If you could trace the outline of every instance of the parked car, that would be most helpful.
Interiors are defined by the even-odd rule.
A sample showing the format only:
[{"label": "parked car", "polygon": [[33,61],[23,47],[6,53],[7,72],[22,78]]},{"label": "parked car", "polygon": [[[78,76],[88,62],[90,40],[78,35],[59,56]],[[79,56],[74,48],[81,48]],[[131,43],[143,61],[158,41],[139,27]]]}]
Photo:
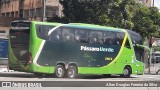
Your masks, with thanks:
[{"label": "parked car", "polygon": [[160,51],[155,51],[157,52],[153,52],[152,55],[152,63],[160,63]]}]

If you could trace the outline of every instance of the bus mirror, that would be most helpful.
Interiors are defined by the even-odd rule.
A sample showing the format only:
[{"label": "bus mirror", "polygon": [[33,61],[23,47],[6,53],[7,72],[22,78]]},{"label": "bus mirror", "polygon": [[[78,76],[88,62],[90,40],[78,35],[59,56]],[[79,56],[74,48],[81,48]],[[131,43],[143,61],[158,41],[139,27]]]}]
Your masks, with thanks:
[{"label": "bus mirror", "polygon": [[133,43],[135,44],[136,42],[134,39]]},{"label": "bus mirror", "polygon": [[140,47],[140,45],[138,44],[134,44],[135,46]]},{"label": "bus mirror", "polygon": [[137,44],[134,45],[137,47],[144,48],[143,45]]},{"label": "bus mirror", "polygon": [[133,46],[138,46],[135,44],[133,44]]}]

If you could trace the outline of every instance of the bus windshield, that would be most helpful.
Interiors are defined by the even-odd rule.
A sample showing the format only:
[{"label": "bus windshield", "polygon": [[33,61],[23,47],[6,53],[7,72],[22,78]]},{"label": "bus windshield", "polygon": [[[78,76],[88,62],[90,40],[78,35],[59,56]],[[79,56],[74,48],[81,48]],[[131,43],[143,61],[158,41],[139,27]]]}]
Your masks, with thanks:
[{"label": "bus windshield", "polygon": [[29,38],[30,34],[29,36],[30,30],[29,31],[30,25],[30,23],[28,22],[11,22],[11,27],[9,36],[11,47],[13,51],[13,52],[18,60],[20,60],[20,62],[25,64],[27,60],[27,54],[29,51]]},{"label": "bus windshield", "polygon": [[127,31],[129,34],[133,44],[135,52],[136,58],[137,60],[142,61],[143,61],[144,54],[143,56],[144,52],[143,54],[144,50],[144,49],[135,45],[135,44],[139,44],[142,45],[142,40],[141,36],[137,33],[130,30],[127,30]]}]

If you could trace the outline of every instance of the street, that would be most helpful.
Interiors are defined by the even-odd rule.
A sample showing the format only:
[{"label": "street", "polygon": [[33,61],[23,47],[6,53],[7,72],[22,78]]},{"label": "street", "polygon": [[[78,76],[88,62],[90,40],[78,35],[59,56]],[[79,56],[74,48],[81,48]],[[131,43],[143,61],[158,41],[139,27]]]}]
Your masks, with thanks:
[{"label": "street", "polygon": [[[129,78],[121,78],[121,77],[117,75],[113,75],[109,78],[106,78],[101,75],[83,75],[77,76],[79,77],[75,79],[61,78],[55,78],[51,76],[49,76],[37,77],[30,73],[16,72],[1,72],[0,75],[0,81],[4,82],[15,81],[25,82],[27,81],[40,82],[44,82],[48,83],[53,81],[54,84],[59,85],[56,83],[63,83],[62,87],[58,86],[54,87],[43,87],[39,88],[35,87],[34,88],[29,87],[31,89],[39,90],[43,90],[47,89],[52,90],[56,89],[57,90],[64,90],[68,89],[85,90],[83,89],[90,90],[106,90],[106,88],[109,89],[118,90],[116,89],[128,90],[128,89],[132,90],[136,88],[138,89],[136,90],[159,90],[160,88],[160,87],[104,87],[96,87],[96,82],[95,85],[89,87],[85,87],[90,85],[90,83],[87,83],[89,84],[84,86],[83,82],[82,84],[81,82],[86,81],[91,81],[91,84],[93,81],[93,84],[97,81],[101,83],[104,81],[107,82],[120,82],[129,81],[133,82],[140,81],[160,81],[160,76],[158,75],[131,75],[131,77]],[[5,88],[7,87],[2,87],[1,90],[12,90],[13,88],[17,90],[18,88],[18,90],[23,89],[21,88],[23,87],[13,87]],[[67,81],[72,83],[72,85],[69,84],[71,83],[64,83]],[[64,87],[65,85],[64,84],[69,85],[69,88],[68,86]],[[28,87],[27,88],[23,88],[24,89],[23,90],[27,89],[28,90]],[[75,86],[73,85],[77,85],[78,86]],[[73,87],[70,87],[70,86],[74,86]],[[78,85],[76,84],[78,82]],[[57,81],[59,82],[54,82]],[[81,81],[79,82],[77,81]],[[47,82],[48,81],[50,82]],[[98,83],[97,84],[98,86]]]},{"label": "street", "polygon": [[148,74],[142,75],[131,75],[131,77],[129,78],[123,78],[118,75],[113,75],[110,77],[104,77],[101,75],[79,75],[76,79],[62,78],[56,78],[53,76],[52,78],[52,75],[48,76],[37,77],[33,75],[35,74],[30,73],[18,72],[1,72],[0,75],[0,81],[160,81],[160,76],[158,75],[146,75]]}]

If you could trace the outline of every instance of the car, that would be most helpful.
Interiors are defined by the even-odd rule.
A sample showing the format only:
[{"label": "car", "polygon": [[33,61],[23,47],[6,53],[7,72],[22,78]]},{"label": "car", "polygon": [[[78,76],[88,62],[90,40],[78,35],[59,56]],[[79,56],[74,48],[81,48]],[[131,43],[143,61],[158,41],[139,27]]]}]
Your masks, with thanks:
[{"label": "car", "polygon": [[160,63],[160,51],[155,51],[157,52],[153,52],[152,55],[152,63]]}]

